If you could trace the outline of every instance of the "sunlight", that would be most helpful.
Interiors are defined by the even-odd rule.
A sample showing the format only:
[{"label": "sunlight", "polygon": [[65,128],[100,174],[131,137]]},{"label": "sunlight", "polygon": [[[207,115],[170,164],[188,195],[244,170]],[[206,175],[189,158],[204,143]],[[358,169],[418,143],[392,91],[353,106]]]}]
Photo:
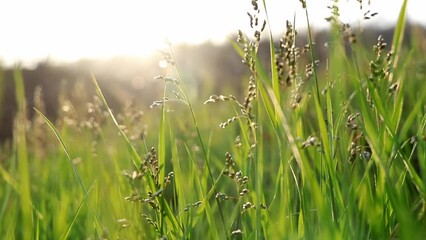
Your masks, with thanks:
[{"label": "sunlight", "polygon": [[[104,58],[118,55],[141,56],[146,56],[155,52],[163,43],[166,38],[173,43],[200,43],[205,41],[222,42],[239,29],[249,32],[246,13],[250,8],[250,1],[246,0],[223,1],[167,0],[146,1],[148,0],[104,1],[99,0],[87,1],[80,0],[70,1],[40,0],[42,1],[19,0],[15,1],[1,1],[0,6],[0,28],[6,33],[0,43],[0,62],[12,64],[18,61],[36,61],[48,59],[52,60],[71,61],[83,58]],[[304,27],[304,14],[298,1],[267,1],[272,31],[277,34],[283,31],[286,20],[293,20],[295,13],[297,18],[297,28]],[[395,0],[384,9],[379,7],[384,5],[384,0],[375,0],[369,8],[373,11],[378,11],[381,22],[385,22],[397,15],[401,1]],[[327,24],[324,20],[329,11],[317,1],[311,1],[310,5],[312,21],[316,26],[323,27]],[[343,16],[349,16],[344,21],[356,21],[363,11],[356,11],[358,1],[341,1]]]},{"label": "sunlight", "polygon": [[102,58],[117,55],[143,56],[152,53],[164,39],[166,28],[161,1],[150,1],[149,5],[136,1],[76,1],[70,2],[46,0],[34,2],[21,0],[8,3],[2,3],[1,23],[10,37],[2,39],[1,48],[1,58],[17,60],[22,59],[38,59],[47,58],[66,60],[75,60],[82,57],[93,58]]},{"label": "sunlight", "polygon": [[[219,15],[210,19],[204,16],[211,11],[220,13],[222,7],[212,3],[207,4],[196,1],[172,1],[168,0],[148,1],[84,1],[80,0],[69,2],[63,1],[45,0],[39,1],[20,0],[6,3],[0,3],[0,27],[10,34],[8,38],[3,38],[0,47],[1,52],[0,59],[7,61],[16,61],[28,59],[41,60],[47,58],[54,60],[76,60],[83,57],[88,58],[103,58],[118,55],[143,56],[153,53],[161,46],[166,38],[173,42],[199,43],[208,39],[223,39],[230,30],[225,23],[230,19],[220,19]],[[231,9],[224,11],[228,16]]]}]

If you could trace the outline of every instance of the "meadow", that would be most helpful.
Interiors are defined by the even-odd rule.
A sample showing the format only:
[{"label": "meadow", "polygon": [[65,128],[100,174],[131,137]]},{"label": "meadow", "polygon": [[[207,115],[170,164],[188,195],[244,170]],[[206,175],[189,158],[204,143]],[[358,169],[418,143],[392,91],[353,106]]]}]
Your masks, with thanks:
[{"label": "meadow", "polygon": [[[326,59],[319,59],[309,26],[306,42],[296,43],[297,27],[294,20],[289,20],[281,38],[276,40],[268,30],[268,16],[264,9],[265,1],[253,1],[248,17],[252,32],[238,31],[238,37],[229,41],[247,69],[243,81],[244,97],[228,92],[212,92],[207,99],[199,99],[185,79],[173,53],[173,46],[162,52],[164,68],[155,79],[163,84],[163,97],[152,100],[150,111],[142,111],[130,103],[121,113],[112,111],[102,89],[101,79],[92,74],[91,84],[97,93],[86,97],[82,91],[74,90],[86,103],[74,103],[60,94],[58,116],[54,121],[45,116],[45,104],[41,99],[39,90],[34,93],[34,109],[28,109],[25,97],[25,81],[19,69],[14,72],[15,89],[18,111],[15,117],[13,141],[0,145],[0,239],[424,239],[426,235],[426,96],[424,62],[426,49],[423,37],[412,37],[405,45],[406,7],[407,1],[403,1],[392,40],[377,36],[374,45],[362,44],[362,32],[339,20],[338,1],[330,2],[330,30]],[[264,35],[269,43],[269,60],[259,59],[259,44]],[[309,3],[300,0],[306,15],[296,21],[309,21]],[[365,19],[374,18],[375,13],[365,13]],[[30,110],[36,113],[32,118],[27,117]]]}]

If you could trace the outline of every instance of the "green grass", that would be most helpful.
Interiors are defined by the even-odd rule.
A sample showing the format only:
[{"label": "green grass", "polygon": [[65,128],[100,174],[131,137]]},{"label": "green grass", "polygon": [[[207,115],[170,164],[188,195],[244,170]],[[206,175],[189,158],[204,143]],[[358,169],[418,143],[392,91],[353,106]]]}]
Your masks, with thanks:
[{"label": "green grass", "polygon": [[[414,70],[425,59],[421,52],[405,48],[403,44],[407,0],[403,2],[391,46],[386,46],[380,38],[375,46],[365,46],[353,41],[352,29],[343,26],[335,13],[332,18],[327,59],[316,67],[317,53],[311,35],[313,30],[309,27],[308,52],[292,55],[296,51],[294,19],[282,41],[287,45],[276,46],[273,34],[269,32],[271,62],[262,62],[258,56],[259,33],[265,31],[262,21],[268,17],[264,12],[267,1],[255,2],[250,15],[260,20],[252,26],[253,33],[239,33],[239,40],[230,42],[247,66],[246,98],[242,99],[213,93],[209,99],[198,99],[191,96],[191,87],[187,85],[171,49],[163,55],[169,65],[165,75],[158,77],[158,81],[164,80],[164,98],[154,102],[153,108],[140,118],[137,111],[130,108],[121,113],[112,113],[94,75],[92,82],[98,92],[89,110],[79,109],[63,99],[57,122],[52,122],[43,115],[43,105],[35,106],[36,116],[27,123],[24,82],[19,71],[14,72],[18,108],[12,147],[2,146],[0,175],[0,239],[292,239],[423,239],[426,235],[426,140],[426,88],[422,87],[426,75]],[[309,25],[310,10],[308,1],[304,17]],[[421,39],[416,39],[410,45],[420,47]]]}]

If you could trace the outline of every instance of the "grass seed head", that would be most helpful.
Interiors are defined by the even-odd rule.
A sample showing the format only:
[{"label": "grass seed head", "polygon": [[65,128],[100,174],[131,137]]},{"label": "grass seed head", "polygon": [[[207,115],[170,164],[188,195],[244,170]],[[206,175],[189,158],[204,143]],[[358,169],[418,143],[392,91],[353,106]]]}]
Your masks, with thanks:
[{"label": "grass seed head", "polygon": [[317,142],[317,138],[313,136],[309,136],[302,144],[302,148],[306,148],[312,146],[317,146],[320,144]]},{"label": "grass seed head", "polygon": [[251,3],[253,7],[254,12],[255,11],[258,11],[259,9],[258,5],[258,1],[256,0],[252,0]]},{"label": "grass seed head", "polygon": [[376,12],[371,13],[371,11],[369,10],[363,14],[364,18],[363,16],[364,20],[368,20],[372,18],[377,15],[379,14]]},{"label": "grass seed head", "polygon": [[399,87],[399,83],[395,83],[393,84],[389,87],[388,91],[390,94],[395,93],[398,89]]},{"label": "grass seed head", "polygon": [[418,142],[419,141],[419,137],[415,135],[416,136],[412,136],[409,141],[410,144],[414,144]]},{"label": "grass seed head", "polygon": [[231,235],[239,235],[243,234],[243,231],[239,229],[233,231],[232,230]]},{"label": "grass seed head", "polygon": [[244,188],[244,189],[241,190],[239,194],[241,196],[242,196],[248,193],[249,191],[249,190]]},{"label": "grass seed head", "polygon": [[243,204],[242,209],[242,213],[243,213],[249,209],[253,209],[257,207],[252,203],[251,202],[247,202]]},{"label": "grass seed head", "polygon": [[164,188],[166,188],[171,182],[174,177],[174,172],[169,172],[165,178],[164,179]]},{"label": "grass seed head", "polygon": [[300,0],[298,1],[302,4],[302,8],[305,9],[306,9],[306,0]]},{"label": "grass seed head", "polygon": [[225,128],[230,124],[233,122],[235,122],[237,119],[237,117],[233,117],[229,119],[225,122],[219,124],[219,125],[221,128]]},{"label": "grass seed head", "polygon": [[[297,48],[295,44],[295,40],[297,33],[289,20],[286,23],[287,28],[285,33],[280,39],[278,49],[275,56],[275,61],[277,68],[278,76],[281,86],[291,86],[295,80],[297,75],[297,61],[300,56],[299,53],[299,48]],[[286,72],[288,73],[286,76]]]},{"label": "grass seed head", "polygon": [[215,196],[216,199],[223,200],[228,200],[228,196],[225,194],[221,192],[218,192]]},{"label": "grass seed head", "polygon": [[346,124],[347,127],[352,130],[357,130],[359,126],[357,125],[355,121],[356,119],[360,114],[361,113],[356,113],[354,114],[350,114],[347,119]]}]

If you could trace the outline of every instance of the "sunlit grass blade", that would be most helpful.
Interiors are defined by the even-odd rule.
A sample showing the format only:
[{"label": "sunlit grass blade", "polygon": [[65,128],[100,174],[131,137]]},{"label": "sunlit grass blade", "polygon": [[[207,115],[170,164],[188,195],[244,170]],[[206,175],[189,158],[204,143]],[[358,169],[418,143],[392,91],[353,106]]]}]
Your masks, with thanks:
[{"label": "sunlit grass blade", "polygon": [[28,153],[26,135],[27,108],[26,104],[24,82],[22,74],[20,70],[16,68],[14,71],[14,77],[16,100],[18,108],[18,114],[16,118],[16,124],[14,134],[14,143],[16,148],[19,176],[20,174],[20,183],[19,181],[20,188],[21,206],[22,228],[23,238],[28,239],[33,237],[34,224],[32,211],[31,207],[32,203],[31,194],[31,178],[28,160]]},{"label": "sunlit grass blade", "polygon": [[400,134],[400,136],[404,137],[408,137],[407,135],[416,120],[416,119],[424,106],[424,102],[426,98],[426,88],[423,88],[423,90],[420,96],[418,96],[418,100],[412,108],[408,115],[405,119],[404,123],[402,123]]},{"label": "sunlit grass blade", "polygon": [[94,186],[90,187],[86,194],[84,196],[75,212],[71,222],[70,223],[66,231],[65,231],[60,239],[64,240],[69,239],[69,235],[73,227],[76,222],[78,216],[89,195],[89,194],[93,188],[93,187]]},{"label": "sunlit grass blade", "polygon": [[396,93],[394,97],[394,107],[392,112],[391,127],[391,131],[396,133],[399,129],[401,122],[401,118],[402,116],[405,98],[404,96],[405,92],[405,82],[402,78],[406,77],[406,72],[409,64],[411,61],[414,50],[412,50],[408,55],[404,65],[401,67],[400,71],[399,71],[401,75],[398,80],[396,84],[398,84],[397,88],[398,88]]},{"label": "sunlit grass blade", "polygon": [[271,26],[270,25],[269,15],[268,14],[266,2],[265,0],[262,0],[266,18],[266,24],[268,25],[269,35],[269,43],[270,59],[271,73],[272,87],[276,96],[278,101],[280,102],[281,100],[281,96],[280,85],[278,76],[278,72],[275,59],[276,57],[275,51],[274,40]]},{"label": "sunlit grass blade", "polygon": [[[6,169],[4,169],[0,164],[0,174],[5,182],[8,184],[7,193],[5,197],[4,196],[4,201],[2,205],[2,207],[0,211],[0,219],[5,219],[4,216],[8,202],[10,194],[10,191],[13,190],[20,196],[21,194],[19,186],[19,182],[10,175]],[[28,202],[25,204],[28,204],[32,208],[38,219],[43,219],[43,216],[41,212],[34,206],[32,202]]]},{"label": "sunlit grass blade", "polygon": [[140,164],[142,161],[139,155],[136,150],[132,145],[126,134],[124,132],[117,121],[103,94],[101,89],[100,88],[94,75],[93,74],[91,75],[93,84],[94,84],[99,97],[101,98],[102,102],[106,108],[114,124],[117,128],[121,135],[124,139],[126,142],[126,144],[131,155],[132,162],[135,168],[138,169]]},{"label": "sunlit grass blade", "polygon": [[[426,199],[426,181],[424,181],[425,178],[422,179],[418,172],[413,165],[413,163],[415,156],[416,151],[418,151],[418,147],[419,143],[416,141],[412,141],[413,138],[408,139],[406,143],[401,146],[402,149],[406,144],[413,144],[413,147],[410,154],[408,158],[404,158],[404,156],[401,156],[408,173],[410,176],[420,194],[423,201],[425,201]],[[426,114],[422,114],[424,115],[420,121],[420,125],[416,134],[417,134],[414,138],[416,139],[418,135],[420,135],[425,131],[426,127]],[[423,172],[423,169],[420,171]]]},{"label": "sunlit grass blade", "polygon": [[[34,109],[43,119],[52,131],[59,142],[65,153],[69,162],[71,165],[75,176],[77,180],[82,192],[84,196],[88,195],[88,191],[86,187],[78,170],[73,162],[69,151],[67,147],[60,134],[52,122],[41,112],[35,108]],[[85,204],[88,209],[88,211],[92,213],[95,219],[95,225],[98,236],[101,236],[102,229],[101,225],[102,226],[96,213],[92,212],[92,210],[87,200],[83,200]]]},{"label": "sunlit grass blade", "polygon": [[74,173],[82,190],[85,196],[86,193],[87,195],[87,190],[78,171],[78,170],[72,162],[72,159],[69,151],[60,134],[56,128],[50,120],[41,112],[38,109],[34,108],[34,109],[43,119],[52,131],[59,142],[65,153],[69,161],[73,168]]},{"label": "sunlit grass blade", "polygon": [[[394,34],[393,36],[392,51],[394,55],[393,58],[393,69],[397,69],[399,59],[401,54],[401,50],[406,22],[406,13],[408,0],[404,0],[400,9],[397,22],[395,28]],[[389,78],[391,82],[392,82],[394,74],[392,72]]]},{"label": "sunlit grass blade", "polygon": [[[218,230],[216,221],[214,217],[214,212],[212,208],[212,204],[209,201],[216,192],[217,183],[220,177],[218,177],[209,190],[203,182],[205,182],[200,175],[193,172],[193,180],[199,194],[201,194],[202,199],[199,199],[203,202],[202,207],[206,216],[208,225],[214,230],[209,231],[209,236],[213,238],[221,238]],[[195,160],[191,154],[191,150],[189,146],[185,144],[185,149],[189,157],[192,164],[192,169],[197,169],[197,164]]]},{"label": "sunlit grass blade", "polygon": [[0,219],[2,219],[2,221],[0,221],[0,234],[2,231],[2,226],[1,222],[2,222],[6,213],[9,202],[11,198],[11,194],[12,188],[11,184],[15,185],[14,186],[14,190],[17,191],[19,191],[16,182],[15,184],[11,183],[11,178],[6,170],[1,166],[0,167],[0,173],[2,176],[3,180],[7,183],[8,183],[6,187],[5,185],[3,188],[3,193],[0,211]]}]

